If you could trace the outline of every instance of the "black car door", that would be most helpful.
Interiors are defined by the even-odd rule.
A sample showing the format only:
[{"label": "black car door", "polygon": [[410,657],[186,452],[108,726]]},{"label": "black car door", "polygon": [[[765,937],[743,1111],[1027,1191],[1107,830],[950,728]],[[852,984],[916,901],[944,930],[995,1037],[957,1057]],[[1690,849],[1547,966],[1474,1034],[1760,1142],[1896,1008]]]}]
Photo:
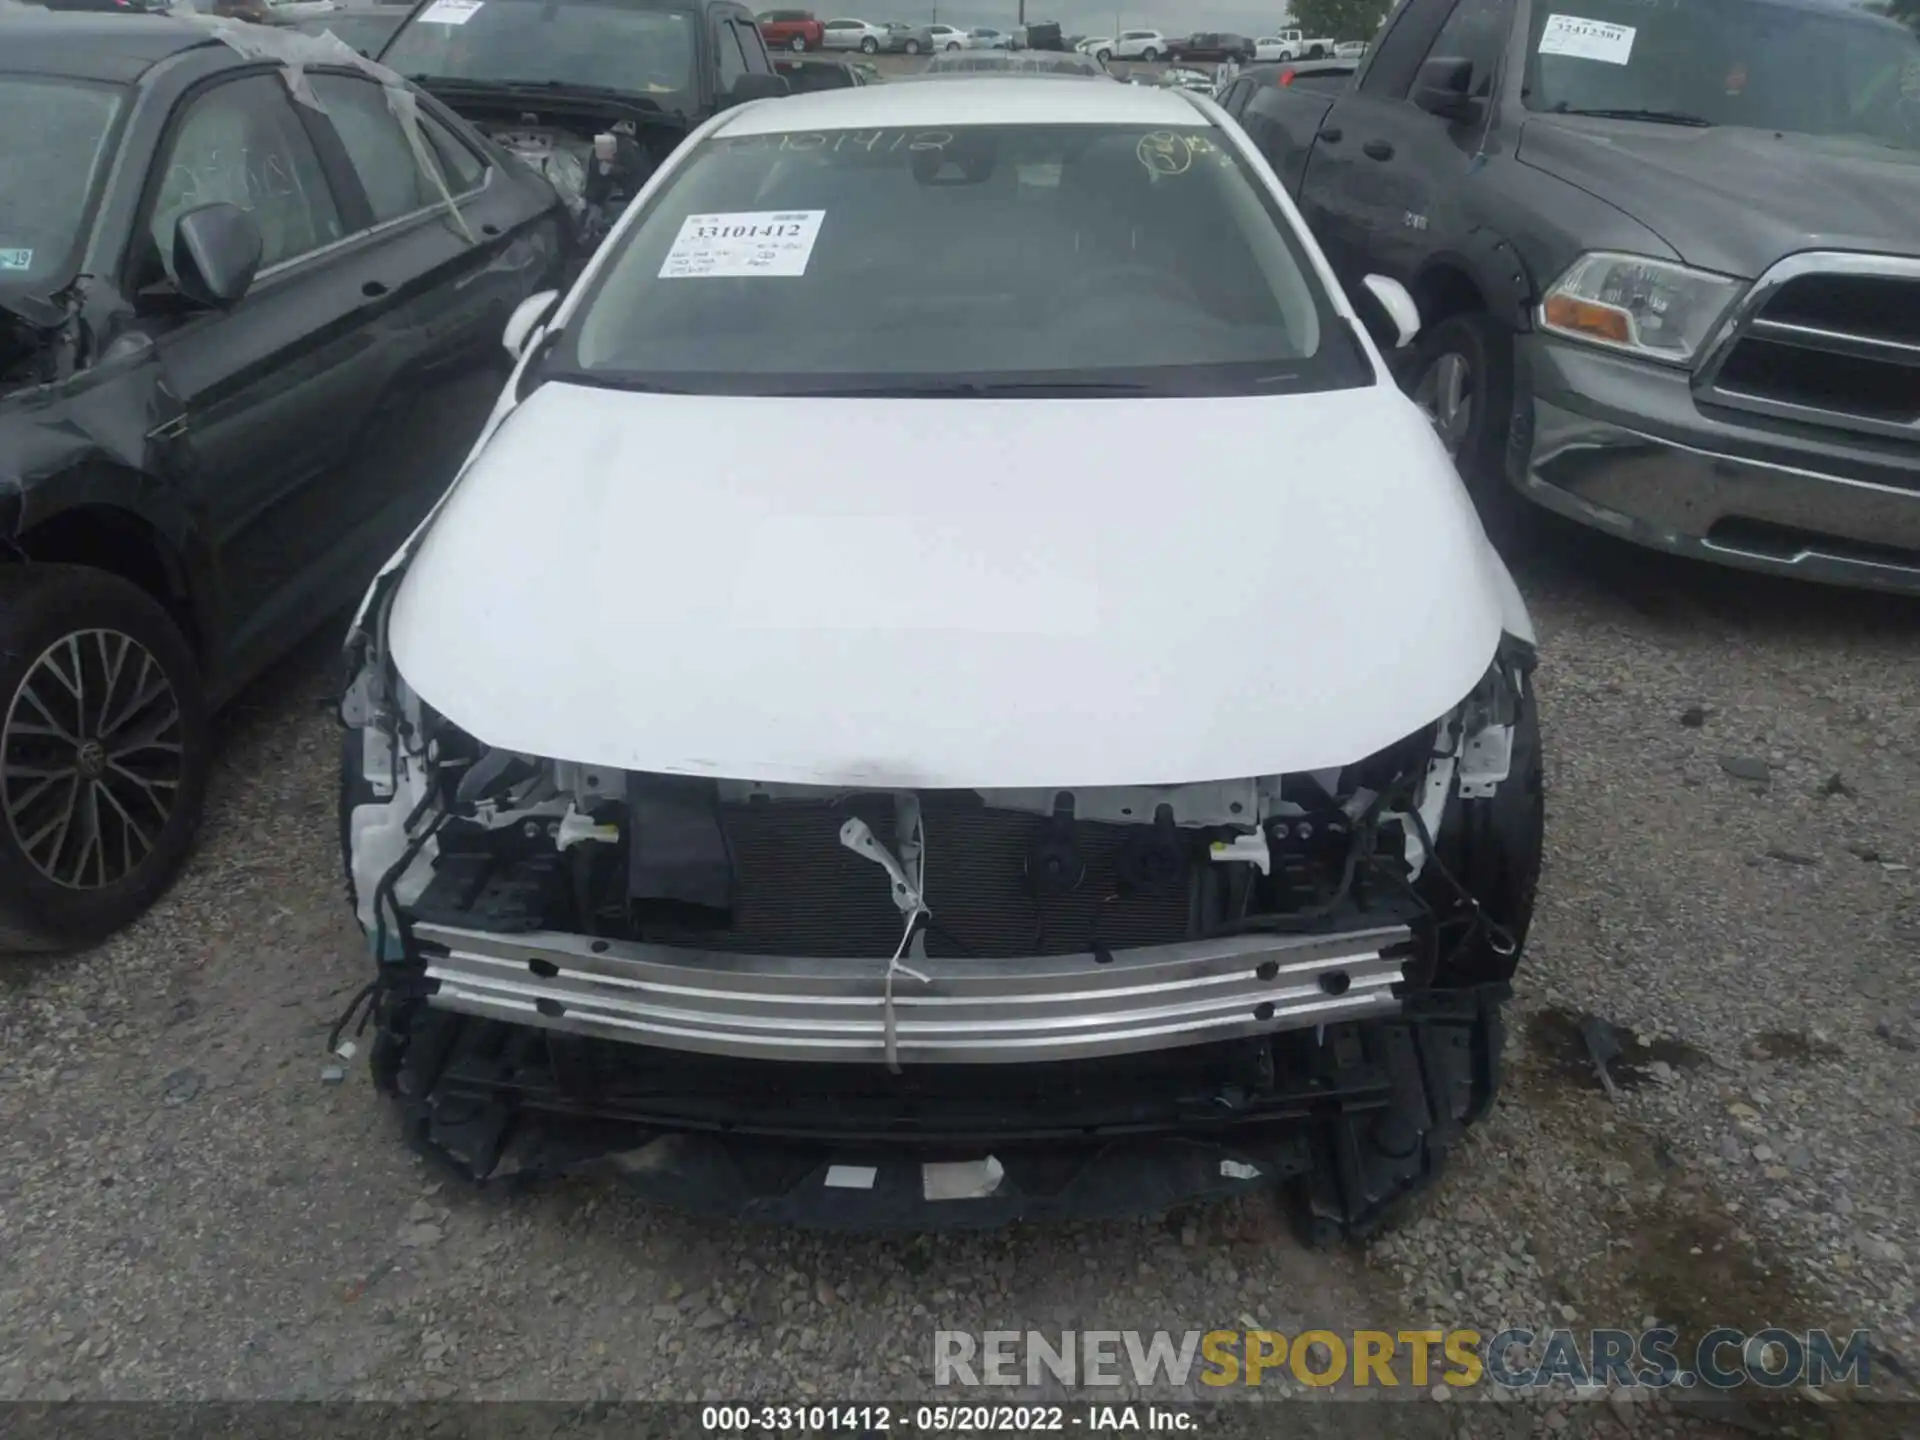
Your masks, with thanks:
[{"label": "black car door", "polygon": [[372,225],[352,246],[360,280],[356,327],[362,341],[359,362],[376,391],[329,492],[349,517],[341,559],[345,580],[355,591],[403,539],[452,479],[512,368],[500,342],[507,319],[520,300],[552,281],[559,237],[523,225],[531,207],[523,190],[490,170],[486,159],[410,92],[427,166],[380,84],[359,74],[307,70],[307,81],[322,110],[320,121],[338,140],[369,207]]},{"label": "black car door", "polygon": [[[1489,123],[1510,0],[1458,0],[1454,5],[1408,6],[1361,75],[1359,88],[1340,97],[1324,120],[1309,159],[1301,191],[1308,218],[1347,284],[1373,270],[1410,282],[1423,257],[1456,228],[1460,194]],[[1440,58],[1464,59],[1471,63],[1471,117],[1452,121],[1418,107],[1409,96],[1425,63]]]},{"label": "black car door", "polygon": [[163,262],[179,214],[216,201],[237,205],[253,217],[263,237],[263,262],[248,293],[228,312],[203,311],[153,323],[165,380],[183,408],[168,430],[169,452],[200,509],[228,631],[208,640],[217,676],[228,682],[249,672],[322,616],[310,612],[326,586],[327,564],[352,529],[353,515],[330,488],[378,397],[379,376],[362,363],[369,345],[361,305],[363,277],[345,242],[366,222],[359,198],[335,188],[278,72],[254,70],[221,77],[188,93],[169,118],[130,262],[137,289],[165,285]]},{"label": "black car door", "polygon": [[[1301,207],[1335,267],[1348,284],[1374,270],[1406,280],[1417,256],[1430,248],[1436,202],[1457,188],[1470,166],[1492,104],[1492,72],[1499,58],[1508,0],[1437,0],[1432,4],[1406,4],[1380,40],[1379,50],[1359,75],[1359,86],[1338,98],[1321,124],[1300,189]],[[1468,47],[1475,47],[1475,89],[1486,92],[1471,123],[1451,123],[1414,105],[1408,95],[1427,58]]]}]

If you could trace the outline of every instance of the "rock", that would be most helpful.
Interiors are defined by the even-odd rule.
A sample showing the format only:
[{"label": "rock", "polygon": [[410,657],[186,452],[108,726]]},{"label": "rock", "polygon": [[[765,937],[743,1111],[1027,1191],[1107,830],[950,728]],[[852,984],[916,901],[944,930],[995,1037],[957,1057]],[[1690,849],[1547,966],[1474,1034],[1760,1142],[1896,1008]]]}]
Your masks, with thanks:
[{"label": "rock", "polygon": [[816,1281],[815,1297],[820,1305],[830,1307],[835,1305],[839,1302],[839,1297],[833,1285],[823,1278]]},{"label": "rock", "polygon": [[1752,1157],[1756,1161],[1765,1163],[1772,1160],[1775,1152],[1767,1144],[1757,1144],[1752,1147]]},{"label": "rock", "polygon": [[1697,729],[1703,727],[1711,712],[1710,708],[1700,705],[1692,705],[1683,710],[1678,718],[1681,727]]},{"label": "rock", "polygon": [[1723,1135],[1719,1145],[1719,1155],[1729,1163],[1742,1163],[1746,1157],[1745,1147],[1732,1135]]},{"label": "rock", "polygon": [[1719,764],[1723,771],[1734,778],[1765,784],[1771,779],[1771,767],[1766,760],[1758,757],[1735,755],[1724,755],[1719,758]]},{"label": "rock", "polygon": [[699,1331],[710,1331],[723,1327],[727,1322],[727,1318],[719,1308],[710,1306],[693,1321],[693,1328]]},{"label": "rock", "polygon": [[1898,1244],[1873,1235],[1863,1235],[1858,1238],[1856,1248],[1866,1258],[1882,1264],[1902,1264],[1905,1258],[1904,1250]]},{"label": "rock", "polygon": [[439,1244],[445,1237],[444,1229],[440,1225],[431,1223],[410,1223],[401,1226],[396,1235],[397,1242],[405,1248],[418,1249],[430,1248]]},{"label": "rock", "polygon": [[323,1084],[336,1085],[344,1083],[346,1072],[342,1066],[331,1064],[323,1067],[320,1073],[320,1079]]},{"label": "rock", "polygon": [[649,1313],[650,1317],[655,1324],[668,1325],[677,1323],[679,1316],[678,1306],[668,1303],[657,1303],[651,1307]]},{"label": "rock", "polygon": [[1820,795],[1827,797],[1852,797],[1855,793],[1851,787],[1846,784],[1839,772],[1834,772],[1823,784],[1820,789]]},{"label": "rock", "polygon": [[1764,852],[1766,858],[1782,863],[1805,867],[1816,867],[1820,863],[1817,857],[1794,851],[1778,848],[1771,848]]},{"label": "rock", "polygon": [[1739,1120],[1750,1121],[1758,1121],[1760,1112],[1752,1106],[1741,1102],[1735,1102],[1727,1106],[1727,1113]]},{"label": "rock", "polygon": [[1578,1313],[1575,1307],[1564,1303],[1559,1306],[1559,1314],[1563,1320],[1570,1323],[1577,1319]]},{"label": "rock", "polygon": [[1875,1035],[1890,1047],[1905,1053],[1914,1053],[1920,1050],[1920,1045],[1911,1034],[1898,1030],[1887,1021],[1879,1021],[1874,1028]]},{"label": "rock", "polygon": [[204,1088],[205,1078],[200,1072],[189,1069],[180,1069],[169,1074],[165,1080],[163,1099],[166,1106],[179,1106],[192,1101]]},{"label": "rock", "polygon": [[1804,1145],[1794,1145],[1787,1150],[1784,1156],[1785,1163],[1793,1169],[1803,1171],[1812,1167],[1814,1158],[1809,1148]]}]

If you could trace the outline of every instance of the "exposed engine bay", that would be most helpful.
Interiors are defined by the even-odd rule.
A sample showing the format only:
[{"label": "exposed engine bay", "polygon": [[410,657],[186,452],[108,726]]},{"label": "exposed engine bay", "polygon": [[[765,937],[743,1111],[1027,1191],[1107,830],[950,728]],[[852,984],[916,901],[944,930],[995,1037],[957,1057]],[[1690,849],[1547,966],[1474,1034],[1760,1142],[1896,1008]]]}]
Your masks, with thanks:
[{"label": "exposed engine bay", "polygon": [[1529,923],[1540,846],[1540,776],[1529,645],[1510,641],[1461,704],[1383,751],[1336,770],[1169,786],[1080,790],[865,791],[614,771],[490,749],[427,707],[363,638],[347,698],[343,835],[353,901],[379,961],[370,997],[376,1084],[400,1097],[418,1141],[472,1176],[641,1165],[660,1198],[811,1225],[919,1223],[896,1196],[841,1197],[818,1189],[822,1156],[855,1153],[913,1177],[900,1146],[994,1144],[998,1205],[970,1211],[981,1223],[1047,1213],[1123,1213],[1247,1185],[1289,1183],[1309,1239],[1365,1232],[1436,1172],[1447,1144],[1490,1103],[1499,1076],[1500,1008]]},{"label": "exposed engine bay", "polygon": [[499,145],[530,166],[552,184],[572,218],[577,246],[585,253],[597,246],[655,169],[659,160],[637,136],[632,120],[618,120],[600,129],[590,120],[524,114],[511,122],[478,119],[475,123]]}]

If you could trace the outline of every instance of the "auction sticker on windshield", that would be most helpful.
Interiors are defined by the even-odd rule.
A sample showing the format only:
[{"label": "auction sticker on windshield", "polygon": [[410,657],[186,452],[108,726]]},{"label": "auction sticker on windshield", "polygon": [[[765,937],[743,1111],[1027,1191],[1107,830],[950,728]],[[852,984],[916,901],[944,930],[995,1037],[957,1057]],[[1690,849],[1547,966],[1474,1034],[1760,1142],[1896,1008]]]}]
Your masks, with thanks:
[{"label": "auction sticker on windshield", "polygon": [[0,248],[0,270],[10,270],[23,271],[31,268],[33,253],[31,248]]},{"label": "auction sticker on windshield", "polygon": [[662,265],[658,279],[756,276],[795,277],[804,275],[825,214],[822,209],[792,212],[738,212],[688,215]]},{"label": "auction sticker on windshield", "polygon": [[1629,63],[1636,34],[1636,28],[1567,15],[1551,14],[1546,22],[1538,48],[1539,53],[1545,55],[1561,55],[1619,65]]},{"label": "auction sticker on windshield", "polygon": [[464,25],[482,6],[485,0],[435,0],[419,16],[420,20],[427,23],[454,25]]}]

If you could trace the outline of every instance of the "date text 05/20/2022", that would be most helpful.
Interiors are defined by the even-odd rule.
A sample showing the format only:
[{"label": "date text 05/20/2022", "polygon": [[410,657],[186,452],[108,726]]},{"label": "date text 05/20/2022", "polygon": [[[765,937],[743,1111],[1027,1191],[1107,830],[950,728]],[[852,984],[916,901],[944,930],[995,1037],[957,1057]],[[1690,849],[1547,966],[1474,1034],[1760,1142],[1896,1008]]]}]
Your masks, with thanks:
[{"label": "date text 05/20/2022", "polygon": [[1201,1416],[1191,1409],[1143,1404],[1083,1405],[1070,1407],[1059,1405],[924,1404],[916,1405],[864,1404],[810,1404],[802,1405],[712,1405],[701,1407],[702,1431],[741,1434],[788,1433],[838,1433],[868,1435],[879,1433],[1040,1433],[1077,1431],[1096,1434],[1125,1432],[1192,1433],[1201,1427]]}]

